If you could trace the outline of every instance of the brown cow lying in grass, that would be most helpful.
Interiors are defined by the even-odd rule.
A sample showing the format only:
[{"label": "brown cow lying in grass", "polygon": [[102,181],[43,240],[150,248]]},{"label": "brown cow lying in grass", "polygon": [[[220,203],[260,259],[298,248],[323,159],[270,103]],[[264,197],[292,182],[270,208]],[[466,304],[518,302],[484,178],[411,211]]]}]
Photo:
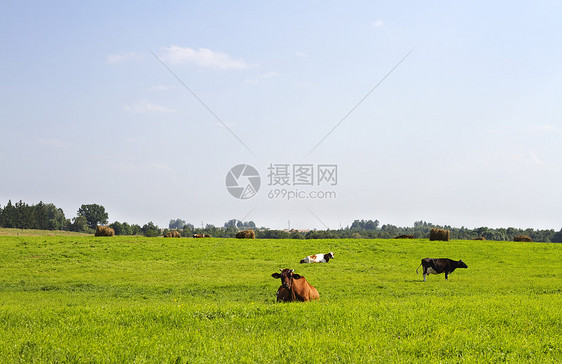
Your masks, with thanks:
[{"label": "brown cow lying in grass", "polygon": [[305,277],[298,274],[294,274],[292,269],[280,269],[281,273],[273,273],[271,277],[278,279],[280,278],[282,283],[277,292],[277,302],[288,302],[299,301],[304,302],[319,299],[319,294],[316,288],[311,285],[306,281]]}]

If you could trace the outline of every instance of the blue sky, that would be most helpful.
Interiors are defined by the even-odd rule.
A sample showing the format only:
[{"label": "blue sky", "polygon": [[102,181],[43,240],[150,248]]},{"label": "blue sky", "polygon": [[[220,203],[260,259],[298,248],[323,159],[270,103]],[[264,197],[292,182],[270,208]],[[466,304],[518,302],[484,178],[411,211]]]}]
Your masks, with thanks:
[{"label": "blue sky", "polygon": [[[322,1],[272,3],[268,2],[98,2],[92,3],[3,1],[0,13],[0,118],[2,125],[0,149],[0,204],[21,200],[29,203],[52,202],[63,209],[72,218],[82,203],[98,203],[106,207],[110,220],[143,224],[150,221],[166,227],[170,219],[181,218],[189,222],[220,225],[232,218],[255,221],[258,226],[324,229],[346,227],[355,219],[377,219],[383,224],[410,226],[416,219],[457,226],[561,228],[562,132],[562,26],[559,21],[562,5],[554,1],[520,2],[430,2]],[[268,185],[271,165],[302,166],[337,165],[337,185]],[[248,163],[259,171],[262,186],[254,197],[242,200],[230,196],[224,183],[231,166]],[[267,197],[279,192],[336,193],[334,198],[275,199]],[[411,51],[404,61],[388,74]]]}]

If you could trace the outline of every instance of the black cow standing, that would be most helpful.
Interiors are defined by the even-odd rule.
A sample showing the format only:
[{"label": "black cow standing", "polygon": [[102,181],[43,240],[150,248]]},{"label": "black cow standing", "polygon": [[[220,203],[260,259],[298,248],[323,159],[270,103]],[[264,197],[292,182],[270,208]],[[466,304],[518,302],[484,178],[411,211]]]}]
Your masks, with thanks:
[{"label": "black cow standing", "polygon": [[444,272],[446,280],[448,280],[448,275],[458,268],[469,268],[462,260],[456,261],[451,259],[445,258],[434,259],[432,258],[426,258],[421,260],[421,263],[416,270],[417,274],[420,266],[423,266],[423,273],[424,281],[426,281],[426,275],[433,274],[439,274]]}]

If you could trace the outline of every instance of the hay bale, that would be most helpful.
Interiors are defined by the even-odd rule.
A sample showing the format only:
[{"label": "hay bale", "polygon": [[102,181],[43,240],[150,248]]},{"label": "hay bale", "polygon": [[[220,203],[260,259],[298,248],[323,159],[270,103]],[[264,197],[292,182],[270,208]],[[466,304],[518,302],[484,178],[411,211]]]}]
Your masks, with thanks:
[{"label": "hay bale", "polygon": [[488,240],[484,237],[476,237],[471,240]]},{"label": "hay bale", "polygon": [[108,226],[97,226],[96,229],[95,236],[114,236],[115,234],[114,229]]},{"label": "hay bale", "polygon": [[449,241],[449,234],[450,234],[449,230],[432,228],[430,231],[430,241],[438,240],[439,241]]},{"label": "hay bale", "polygon": [[254,230],[242,230],[244,231],[240,231],[236,234],[236,238],[243,239],[255,239],[255,234]]},{"label": "hay bale", "polygon": [[399,235],[401,236],[397,236],[393,239],[415,239],[415,236],[411,235]]},{"label": "hay bale", "polygon": [[514,241],[517,242],[533,242],[532,238],[526,235],[519,235],[515,237],[514,236]]},{"label": "hay bale", "polygon": [[167,232],[164,236],[165,238],[170,237],[181,238],[181,234],[178,231],[175,230]]}]

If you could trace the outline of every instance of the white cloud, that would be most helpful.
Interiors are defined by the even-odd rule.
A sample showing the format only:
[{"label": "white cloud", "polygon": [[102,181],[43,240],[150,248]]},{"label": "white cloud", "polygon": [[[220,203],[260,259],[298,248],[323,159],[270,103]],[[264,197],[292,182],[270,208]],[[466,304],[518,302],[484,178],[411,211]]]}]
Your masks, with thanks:
[{"label": "white cloud", "polygon": [[169,108],[159,105],[153,104],[144,100],[139,102],[132,106],[124,106],[124,109],[129,112],[138,114],[147,113],[173,113],[177,111],[175,109]]},{"label": "white cloud", "polygon": [[197,66],[205,68],[224,69],[244,69],[256,66],[248,63],[241,59],[236,59],[225,53],[216,52],[206,48],[199,48],[197,51],[188,47],[184,48],[173,45],[167,48],[163,48],[165,53],[163,57],[164,60],[176,65],[187,64],[193,64]]},{"label": "white cloud", "polygon": [[111,64],[116,64],[125,62],[131,60],[139,59],[142,57],[141,56],[133,52],[122,52],[124,53],[116,54],[109,54],[106,58],[106,63]]},{"label": "white cloud", "polygon": [[384,21],[379,19],[373,22],[373,26],[378,28],[379,27],[383,27],[385,23],[384,22]]}]

